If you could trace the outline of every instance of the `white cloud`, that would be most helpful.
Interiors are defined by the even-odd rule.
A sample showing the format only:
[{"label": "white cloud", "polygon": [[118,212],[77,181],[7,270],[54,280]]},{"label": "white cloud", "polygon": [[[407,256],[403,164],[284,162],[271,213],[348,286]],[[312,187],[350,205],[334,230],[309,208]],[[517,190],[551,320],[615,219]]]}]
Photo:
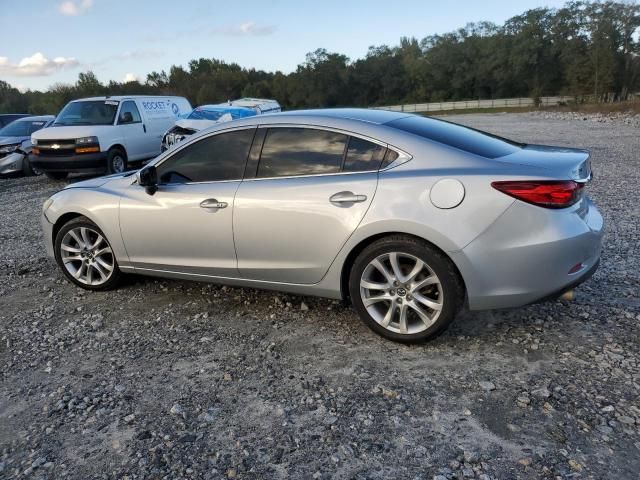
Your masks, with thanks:
[{"label": "white cloud", "polygon": [[138,81],[139,79],[139,77],[133,73],[126,73],[124,80],[125,83]]},{"label": "white cloud", "polygon": [[84,14],[93,4],[93,0],[68,0],[61,2],[58,6],[58,11],[62,14],[66,16],[78,16]]},{"label": "white cloud", "polygon": [[210,33],[214,35],[224,35],[247,36],[267,36],[272,34],[276,31],[276,27],[272,25],[259,25],[252,21],[248,21],[237,26],[217,27],[210,30]]},{"label": "white cloud", "polygon": [[23,58],[18,64],[11,63],[8,57],[0,57],[0,73],[15,76],[47,76],[62,70],[72,68],[79,65],[78,61],[72,57],[57,57],[52,60],[49,59],[41,53],[37,52],[31,56]]}]

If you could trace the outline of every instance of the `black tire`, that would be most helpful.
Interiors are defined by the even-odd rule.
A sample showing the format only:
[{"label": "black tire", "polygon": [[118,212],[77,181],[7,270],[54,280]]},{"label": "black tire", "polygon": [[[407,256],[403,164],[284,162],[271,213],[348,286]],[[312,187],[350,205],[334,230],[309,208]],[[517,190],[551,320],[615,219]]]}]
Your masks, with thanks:
[{"label": "black tire", "polygon": [[125,152],[121,148],[115,147],[110,149],[107,155],[107,170],[109,174],[120,173],[126,171],[128,167],[127,162],[127,157]]},{"label": "black tire", "polygon": [[24,175],[27,176],[35,176],[40,175],[43,173],[42,172],[38,170],[33,168],[30,162],[29,157],[28,155],[25,155],[22,161],[22,170]]},{"label": "black tire", "polygon": [[[450,259],[432,245],[427,242],[414,237],[402,235],[390,235],[374,242],[363,250],[357,257],[352,266],[349,276],[349,291],[352,303],[360,317],[368,327],[380,335],[391,340],[404,343],[419,343],[434,338],[443,332],[455,318],[464,304],[465,292],[464,286],[457,270]],[[374,259],[392,252],[397,252],[415,257],[425,263],[430,271],[436,275],[439,281],[443,299],[441,310],[434,323],[424,330],[414,333],[403,333],[391,331],[376,321],[365,307],[361,294],[360,283],[365,269]],[[412,297],[408,294],[404,301]],[[389,302],[383,305],[393,305]],[[419,318],[413,315],[412,319]]]},{"label": "black tire", "polygon": [[55,180],[62,180],[67,178],[69,173],[70,172],[45,172],[45,176],[50,179]]},{"label": "black tire", "polygon": [[72,276],[63,263],[61,245],[65,236],[70,230],[81,227],[86,227],[99,234],[103,237],[106,242],[107,246],[111,247],[109,241],[100,228],[94,223],[86,217],[76,217],[63,225],[57,233],[54,243],[54,252],[56,261],[59,267],[70,282],[84,289],[97,291],[113,289],[121,282],[122,274],[118,266],[117,260],[112,253],[113,269],[109,278],[103,283],[96,285],[87,284],[80,281]]}]

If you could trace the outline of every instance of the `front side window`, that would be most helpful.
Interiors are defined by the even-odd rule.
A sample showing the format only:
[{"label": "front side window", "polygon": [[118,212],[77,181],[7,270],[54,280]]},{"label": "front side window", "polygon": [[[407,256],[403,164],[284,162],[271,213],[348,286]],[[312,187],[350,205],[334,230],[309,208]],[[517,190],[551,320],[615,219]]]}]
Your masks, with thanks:
[{"label": "front side window", "polygon": [[222,133],[202,139],[180,150],[156,167],[160,183],[181,183],[238,180],[242,179],[245,166],[254,135],[255,129],[246,129]]},{"label": "front side window", "polygon": [[344,163],[343,171],[348,172],[370,171],[377,170],[380,166],[384,156],[386,148],[368,141],[355,137],[351,137],[349,141],[347,152]]},{"label": "front side window", "polygon": [[258,178],[336,173],[340,172],[347,138],[345,134],[315,129],[282,127],[284,128],[272,128],[268,130],[263,146],[257,173]]},{"label": "front side window", "polygon": [[54,125],[112,125],[114,121],[119,102],[118,101],[105,100],[101,101],[77,101],[71,102],[64,107],[55,120]]},{"label": "front side window", "polygon": [[141,123],[141,118],[137,107],[134,101],[125,101],[122,105],[119,116],[118,120],[118,124]]}]

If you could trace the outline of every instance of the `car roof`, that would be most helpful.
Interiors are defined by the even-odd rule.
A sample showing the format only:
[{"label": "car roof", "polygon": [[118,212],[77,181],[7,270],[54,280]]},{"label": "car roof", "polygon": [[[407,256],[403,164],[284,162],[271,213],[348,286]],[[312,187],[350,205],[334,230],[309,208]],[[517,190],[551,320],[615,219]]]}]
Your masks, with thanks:
[{"label": "car roof", "polygon": [[185,97],[170,95],[121,95],[117,96],[102,96],[82,98],[72,100],[72,102],[83,101],[101,101],[110,100],[119,101],[131,99],[144,98],[183,98]]},{"label": "car roof", "polygon": [[47,121],[55,119],[55,115],[37,115],[35,116],[29,116],[18,119],[17,121]]},{"label": "car roof", "polygon": [[328,109],[320,109],[298,110],[267,114],[269,118],[282,117],[293,117],[297,116],[351,120],[381,125],[410,115],[406,113],[385,110],[356,108],[330,108]]},{"label": "car roof", "polygon": [[205,105],[201,105],[194,108],[193,110],[216,111],[214,112],[225,111],[253,111],[250,108],[241,106],[232,106],[225,104],[209,104]]}]

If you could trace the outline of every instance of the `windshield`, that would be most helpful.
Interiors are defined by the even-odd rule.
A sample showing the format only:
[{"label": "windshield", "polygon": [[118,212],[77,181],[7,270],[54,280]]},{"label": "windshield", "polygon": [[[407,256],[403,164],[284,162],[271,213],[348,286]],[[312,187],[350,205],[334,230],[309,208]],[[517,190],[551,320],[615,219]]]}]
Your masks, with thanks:
[{"label": "windshield", "polygon": [[68,103],[57,117],[53,125],[112,125],[114,121],[119,101],[101,100],[99,101],[77,101]]},{"label": "windshield", "polygon": [[203,110],[195,109],[186,117],[189,119],[195,119],[199,120],[202,119],[206,120],[217,121],[225,112],[219,111]]},{"label": "windshield", "polygon": [[[217,109],[197,107],[185,118],[189,119],[202,120],[209,120],[213,121],[235,119],[248,117],[256,115],[256,112],[252,109],[240,107],[222,107]],[[228,117],[223,118],[226,114]]]},{"label": "windshield", "polygon": [[30,121],[18,120],[9,124],[0,130],[0,136],[9,137],[28,137],[34,132],[44,127],[47,121]]}]

